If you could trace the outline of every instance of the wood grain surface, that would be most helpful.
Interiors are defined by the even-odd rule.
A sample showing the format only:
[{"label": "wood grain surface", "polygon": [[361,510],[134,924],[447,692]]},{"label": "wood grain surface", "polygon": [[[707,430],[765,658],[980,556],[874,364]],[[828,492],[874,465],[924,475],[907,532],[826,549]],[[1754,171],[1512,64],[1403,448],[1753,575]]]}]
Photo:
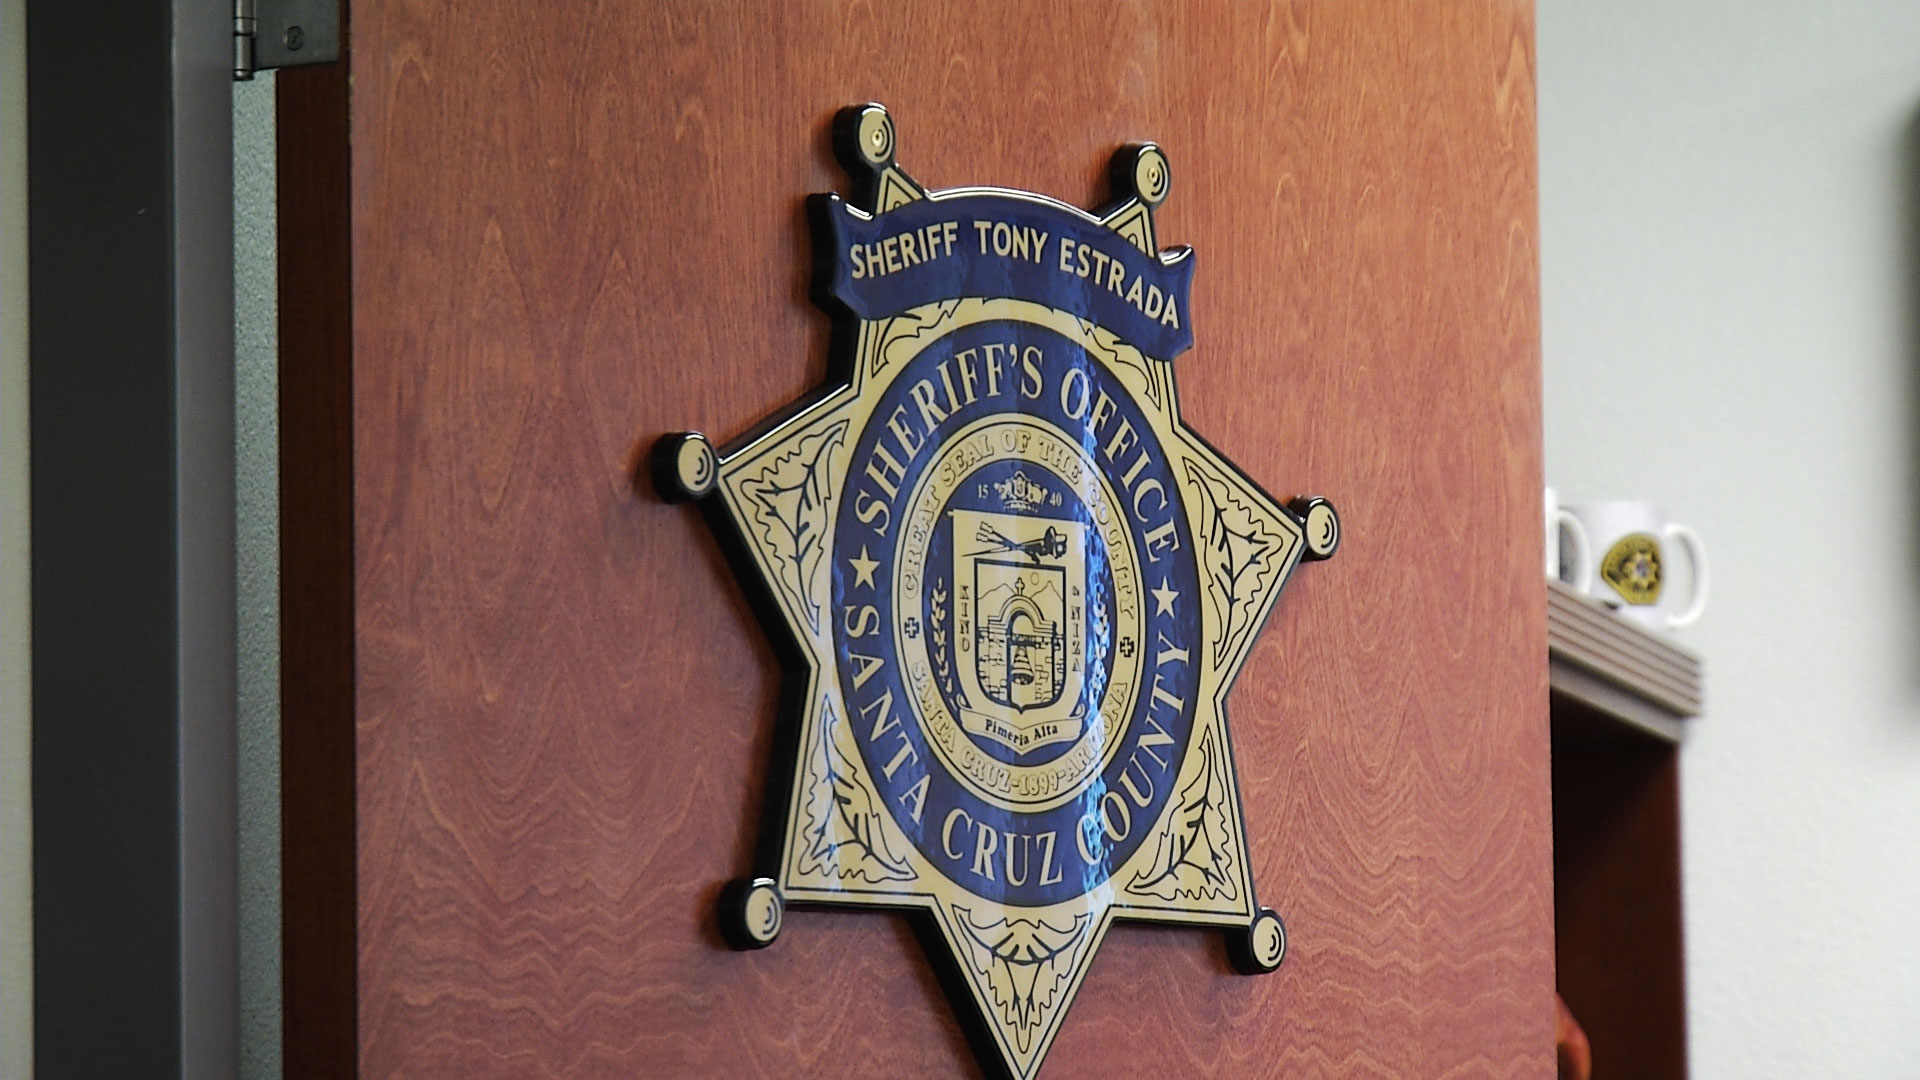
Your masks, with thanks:
[{"label": "wood grain surface", "polygon": [[[1110,150],[1127,140],[1156,139],[1173,162],[1172,199],[1156,218],[1162,242],[1195,247],[1194,347],[1178,364],[1187,419],[1274,494],[1324,493],[1343,515],[1341,557],[1296,575],[1230,700],[1260,898],[1288,919],[1292,952],[1275,976],[1233,976],[1217,934],[1120,926],[1107,938],[1042,1076],[1545,1077],[1552,1073],[1553,914],[1544,609],[1539,585],[1540,411],[1532,7],[1520,2],[815,3],[468,3],[356,0],[351,23],[351,297],[352,507],[330,523],[352,546],[358,1060],[308,1063],[329,1076],[970,1077],[978,1071],[907,922],[893,914],[793,912],[776,946],[750,955],[725,950],[711,915],[718,888],[747,867],[769,763],[778,664],[698,515],[633,488],[636,458],[659,433],[687,427],[731,439],[823,378],[828,323],[808,302],[804,195],[845,186],[825,143],[833,110],[869,98],[891,107],[904,167],[932,187],[995,183],[1092,203]],[[288,1024],[311,1002],[290,952]]]}]

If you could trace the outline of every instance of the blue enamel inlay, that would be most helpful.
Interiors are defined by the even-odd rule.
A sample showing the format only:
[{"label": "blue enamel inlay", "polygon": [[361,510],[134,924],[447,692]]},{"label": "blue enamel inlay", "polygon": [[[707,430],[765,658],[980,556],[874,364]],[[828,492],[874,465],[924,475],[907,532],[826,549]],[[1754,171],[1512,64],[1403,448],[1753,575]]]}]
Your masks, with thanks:
[{"label": "blue enamel inlay", "polygon": [[[927,858],[972,893],[1012,905],[1054,904],[1097,888],[1146,841],[1172,790],[1193,731],[1203,640],[1195,554],[1172,465],[1146,417],[1114,374],[1074,342],[1049,329],[1015,320],[968,325],[929,345],[895,378],[855,443],[835,527],[832,610],[838,680],[862,761],[893,818]],[[1073,800],[1043,812],[1013,812],[988,802],[949,772],[926,738],[892,632],[901,620],[914,620],[919,635],[936,623],[928,587],[913,610],[896,610],[894,556],[916,484],[955,436],[976,420],[1008,415],[1050,427],[1103,472],[1130,532],[1137,562],[1141,638],[1123,643],[1137,658],[1140,683],[1111,761]],[[1084,568],[1088,614],[1081,648],[1087,665],[1084,701],[1099,702],[1121,647],[1113,559],[1088,510],[1091,477],[1075,488],[1042,462],[996,458],[973,468],[943,507],[922,565],[933,571],[953,564],[952,510],[985,511],[1002,504],[981,492],[1019,472],[1066,496],[1044,514],[1087,523]],[[1039,747],[1023,754],[989,739],[969,735],[975,746],[997,761],[1034,766],[1059,758],[1065,747]],[[997,831],[989,877],[975,870],[979,828]],[[989,345],[1013,359],[990,388],[980,360]],[[864,551],[880,564],[872,588],[859,584],[848,565]],[[900,723],[876,737],[877,704],[889,692]],[[1164,582],[1180,594],[1171,611],[1162,611],[1150,592]],[[865,605],[874,606],[880,631],[852,636]],[[972,382],[959,383],[954,358],[973,350]],[[1123,423],[1134,435],[1111,460],[1106,453]],[[1103,824],[1103,812],[1126,827],[1112,840]],[[955,810],[964,836],[943,831]],[[1104,399],[1098,429],[1090,429],[1095,401]],[[900,470],[868,473],[891,456]],[[1012,868],[1019,885],[1008,882],[1007,847],[1014,848]]]}]

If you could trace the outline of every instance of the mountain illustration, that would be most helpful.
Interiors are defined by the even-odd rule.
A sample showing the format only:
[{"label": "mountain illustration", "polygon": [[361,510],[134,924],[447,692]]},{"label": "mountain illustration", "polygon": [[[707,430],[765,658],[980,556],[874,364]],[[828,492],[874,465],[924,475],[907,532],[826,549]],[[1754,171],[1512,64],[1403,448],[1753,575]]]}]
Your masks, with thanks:
[{"label": "mountain illustration", "polygon": [[1021,574],[1013,581],[1003,581],[980,593],[978,601],[979,609],[984,612],[998,611],[1015,595],[1023,595],[1044,606],[1047,602],[1044,598],[1050,593],[1056,598],[1054,604],[1065,602],[1058,585],[1058,574]]}]

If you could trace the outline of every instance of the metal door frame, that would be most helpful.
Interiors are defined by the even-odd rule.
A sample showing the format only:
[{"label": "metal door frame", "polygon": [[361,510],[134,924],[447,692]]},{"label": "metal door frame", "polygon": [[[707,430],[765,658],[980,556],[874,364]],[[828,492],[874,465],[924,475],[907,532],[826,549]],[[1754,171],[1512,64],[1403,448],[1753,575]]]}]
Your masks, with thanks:
[{"label": "metal door frame", "polygon": [[29,1],[27,15],[31,492],[34,1054],[39,1075],[233,1076],[237,1070],[237,1000],[231,67],[232,0]]}]

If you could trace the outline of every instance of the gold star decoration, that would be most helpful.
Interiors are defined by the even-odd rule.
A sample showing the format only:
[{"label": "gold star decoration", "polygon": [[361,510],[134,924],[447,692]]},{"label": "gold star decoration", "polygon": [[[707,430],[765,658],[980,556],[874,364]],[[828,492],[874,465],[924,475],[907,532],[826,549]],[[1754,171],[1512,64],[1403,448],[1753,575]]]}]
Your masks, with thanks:
[{"label": "gold star decoration", "polygon": [[[980,188],[927,191],[895,163],[893,122],[879,105],[844,109],[834,125],[837,154],[854,175],[854,197],[815,196],[809,208],[820,250],[814,294],[837,320],[835,370],[844,377],[794,414],[720,454],[695,432],[660,439],[652,457],[655,486],[670,499],[704,499],[737,575],[766,585],[752,592],[770,636],[793,646],[774,784],[782,829],[722,895],[722,930],[737,949],[766,947],[782,932],[787,904],[913,911],[957,999],[987,1034],[989,1072],[1034,1078],[1109,928],[1117,918],[1225,929],[1236,968],[1251,975],[1276,970],[1287,951],[1283,922],[1258,902],[1225,710],[1229,690],[1294,568],[1335,553],[1339,520],[1324,498],[1278,503],[1183,423],[1172,358],[1193,342],[1186,320],[1192,251],[1157,247],[1152,212],[1168,195],[1167,159],[1156,146],[1127,146],[1111,162],[1116,199],[1094,214],[1037,195]],[[971,269],[995,291],[974,296]]]},{"label": "gold star decoration", "polygon": [[877,560],[870,558],[867,547],[863,545],[858,557],[848,560],[848,564],[853,568],[856,578],[856,584],[870,589],[875,587],[874,572],[880,564]]},{"label": "gold star decoration", "polygon": [[1174,604],[1179,596],[1178,592],[1169,587],[1169,579],[1164,576],[1161,585],[1150,592],[1155,601],[1157,614],[1172,614],[1174,610]]}]

